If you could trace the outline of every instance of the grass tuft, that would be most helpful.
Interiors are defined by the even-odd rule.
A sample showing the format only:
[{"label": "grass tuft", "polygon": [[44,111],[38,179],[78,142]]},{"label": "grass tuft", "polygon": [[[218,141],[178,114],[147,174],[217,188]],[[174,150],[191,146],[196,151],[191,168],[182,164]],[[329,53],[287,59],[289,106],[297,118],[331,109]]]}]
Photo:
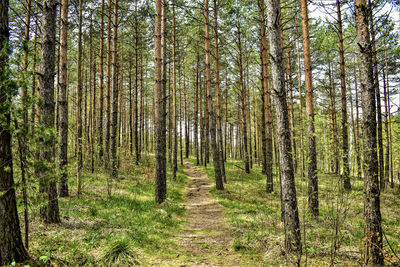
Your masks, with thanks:
[{"label": "grass tuft", "polygon": [[123,266],[134,266],[141,265],[138,259],[138,256],[129,240],[125,238],[114,240],[114,241],[106,247],[102,260],[106,264],[110,266],[118,265]]}]

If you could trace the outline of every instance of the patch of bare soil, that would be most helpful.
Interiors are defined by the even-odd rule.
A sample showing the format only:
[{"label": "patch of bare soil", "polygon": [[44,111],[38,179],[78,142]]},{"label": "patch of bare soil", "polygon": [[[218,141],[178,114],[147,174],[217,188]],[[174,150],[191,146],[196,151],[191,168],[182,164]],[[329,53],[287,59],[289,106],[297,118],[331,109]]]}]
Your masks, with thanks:
[{"label": "patch of bare soil", "polygon": [[190,163],[185,163],[185,171],[188,176],[187,186],[186,190],[187,198],[184,204],[187,210],[187,223],[182,234],[178,238],[178,250],[177,261],[184,266],[243,266],[239,255],[236,254],[232,247],[233,237],[229,228],[224,220],[224,215],[222,211],[221,205],[211,198],[209,191],[212,186],[212,182],[205,173],[199,170]]}]

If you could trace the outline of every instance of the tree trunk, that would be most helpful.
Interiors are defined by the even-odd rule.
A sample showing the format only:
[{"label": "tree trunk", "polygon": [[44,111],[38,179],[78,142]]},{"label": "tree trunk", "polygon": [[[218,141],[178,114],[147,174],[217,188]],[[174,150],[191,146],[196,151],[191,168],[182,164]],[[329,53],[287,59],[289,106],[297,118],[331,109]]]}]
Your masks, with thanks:
[{"label": "tree trunk", "polygon": [[332,150],[331,157],[333,157],[332,164],[330,164],[335,174],[338,174],[339,166],[339,158],[338,143],[337,132],[336,111],[336,105],[335,100],[336,96],[335,89],[333,82],[333,80],[331,68],[331,62],[329,62],[328,65],[329,88],[330,108],[330,117],[331,117],[330,121],[332,138],[333,138],[333,145]]},{"label": "tree trunk", "polygon": [[286,97],[284,80],[283,57],[281,34],[281,23],[279,19],[280,15],[280,0],[267,0],[269,37],[271,61],[271,68],[274,100],[276,109],[277,128],[279,152],[279,165],[282,191],[281,192],[282,202],[283,220],[285,228],[285,246],[286,250],[301,253],[301,241],[300,226],[298,214],[297,200],[294,179],[293,159],[292,159],[288,112]]},{"label": "tree trunk", "polygon": [[82,92],[83,88],[82,73],[83,72],[82,67],[82,10],[83,0],[79,0],[79,7],[78,30],[78,64],[77,68],[78,74],[78,83],[77,92],[78,98],[77,103],[78,107],[77,108],[77,192],[78,196],[81,195],[81,171],[83,166],[82,143],[82,133],[83,129],[82,122]]},{"label": "tree trunk", "polygon": [[[1,115],[0,134],[0,142],[1,146],[0,161],[1,165],[0,172],[0,236],[1,243],[0,248],[0,265],[8,265],[13,261],[22,262],[28,259],[28,254],[23,245],[17,208],[15,187],[13,175],[11,134],[10,131],[10,122],[11,118],[10,114],[11,110],[3,111]],[[0,57],[0,70],[3,75],[1,75],[0,97],[1,103],[7,103],[7,107],[11,108],[11,101],[9,89],[6,85],[8,78],[4,73],[8,73],[8,55],[5,51],[10,52],[5,47],[8,43],[9,38],[8,15],[8,0],[2,0],[0,3],[0,47],[3,52]]]},{"label": "tree trunk", "polygon": [[212,91],[210,59],[210,45],[209,22],[209,11],[208,0],[204,0],[204,7],[205,25],[204,29],[205,33],[205,49],[206,83],[207,99],[208,109],[208,113],[210,121],[210,130],[211,142],[213,157],[214,172],[216,181],[216,190],[224,190],[223,179],[219,151],[217,146],[216,135],[216,119],[214,113],[212,101]]},{"label": "tree trunk", "polygon": [[[55,55],[56,39],[56,11],[57,1],[53,0],[43,0],[43,6],[42,29],[42,35],[41,39],[42,43],[41,56],[42,56],[41,73],[39,77],[40,85],[40,97],[43,101],[43,103],[40,107],[40,121],[44,129],[50,130],[54,128],[55,111],[54,94]],[[42,208],[41,211],[42,218],[44,218],[47,223],[59,223],[60,221],[57,193],[56,178],[55,174],[52,172],[54,161],[54,140],[55,138],[53,134],[45,134],[41,133],[39,142],[41,145],[40,160],[49,165],[39,171],[40,182],[42,189],[46,190],[48,198],[48,205],[46,209]]]},{"label": "tree trunk", "polygon": [[196,165],[199,165],[199,154],[198,133],[198,118],[199,110],[198,112],[199,104],[199,95],[198,97],[199,92],[199,88],[200,80],[199,82],[200,76],[200,53],[198,48],[197,52],[197,56],[196,75],[196,81],[194,91],[194,131],[194,147],[196,158]]},{"label": "tree trunk", "polygon": [[166,55],[166,11],[166,0],[156,0],[155,5],[155,88],[154,92],[155,114],[154,130],[155,140],[155,182],[156,186],[155,191],[155,200],[158,204],[164,202],[166,195],[166,162],[165,117],[165,97],[166,74],[165,63]]},{"label": "tree trunk", "polygon": [[63,0],[61,4],[61,19],[60,46],[60,71],[59,94],[58,99],[59,105],[60,127],[59,131],[60,144],[59,167],[60,172],[59,193],[59,197],[66,197],[69,195],[67,178],[68,176],[67,166],[68,162],[68,105],[67,98],[68,90],[67,92],[68,74],[67,63],[68,35],[68,0]]},{"label": "tree trunk", "polygon": [[214,24],[215,38],[214,42],[215,46],[215,63],[216,89],[217,101],[216,99],[217,111],[217,130],[219,146],[219,158],[221,170],[221,174],[225,182],[226,182],[224,154],[224,150],[222,133],[222,129],[221,106],[221,96],[220,83],[219,60],[219,47],[218,24],[218,9],[217,0],[214,0]]},{"label": "tree trunk", "polygon": [[177,106],[176,89],[177,80],[176,79],[176,46],[175,25],[175,3],[173,0],[172,5],[172,59],[173,69],[172,73],[173,77],[173,96],[172,111],[173,129],[172,127],[173,135],[173,160],[172,158],[173,164],[173,179],[176,180],[176,173],[178,168],[177,165],[177,149],[178,151],[177,145],[178,147],[177,138],[177,114],[176,110]]},{"label": "tree trunk", "polygon": [[238,46],[239,60],[238,65],[239,63],[240,83],[241,98],[242,120],[242,128],[244,151],[245,171],[246,173],[250,173],[250,167],[248,149],[247,126],[247,108],[246,101],[247,103],[246,93],[246,89],[244,85],[243,69],[242,56],[241,32],[240,25],[240,19],[238,14],[237,19],[237,30]]},{"label": "tree trunk", "polygon": [[291,57],[291,53],[289,48],[288,50],[288,74],[289,92],[290,112],[290,123],[291,127],[292,147],[292,151],[294,159],[294,172],[297,173],[297,168],[298,164],[297,157],[296,138],[295,123],[294,106],[293,87],[292,70]]},{"label": "tree trunk", "polygon": [[347,190],[351,190],[351,186],[349,172],[350,172],[349,168],[348,155],[349,154],[348,149],[349,145],[348,142],[348,131],[347,112],[346,89],[345,63],[344,54],[343,36],[342,29],[341,6],[341,0],[336,0],[338,23],[339,50],[340,58],[340,63],[341,93],[341,97],[342,119],[342,145],[343,173],[343,178],[344,188]]},{"label": "tree trunk", "polygon": [[308,202],[310,211],[313,216],[317,217],[319,213],[318,187],[317,168],[316,146],[314,122],[313,90],[312,85],[311,55],[310,52],[310,41],[308,25],[308,15],[307,0],[300,0],[301,9],[303,41],[304,64],[305,72],[306,107],[308,130],[307,128],[308,142],[308,160],[309,164],[308,169],[308,177],[309,181],[308,192]]},{"label": "tree trunk", "polygon": [[384,167],[384,162],[383,139],[382,116],[381,105],[381,101],[379,81],[379,77],[377,55],[374,26],[373,11],[373,7],[370,0],[368,0],[368,5],[370,33],[373,57],[372,58],[373,68],[374,86],[376,93],[377,122],[377,128],[378,134],[377,132],[378,144],[378,166],[379,172],[378,172],[380,183],[382,186],[384,183]]},{"label": "tree trunk", "polygon": [[385,110],[385,119],[384,123],[385,127],[386,142],[385,157],[385,175],[383,179],[380,179],[380,190],[383,191],[385,190],[385,185],[388,181],[389,183],[390,169],[390,148],[389,131],[388,124],[389,112],[388,108],[389,104],[388,97],[388,90],[386,82],[386,73],[385,68],[382,69],[383,73],[384,100]]},{"label": "tree trunk", "polygon": [[[110,169],[110,140],[111,118],[111,61],[112,57],[111,44],[112,38],[111,34],[112,16],[112,0],[108,0],[108,13],[107,18],[108,16],[107,35],[107,53],[106,86],[106,128],[105,151],[105,167],[108,172]],[[108,196],[111,197],[111,187],[110,180],[108,180]]]},{"label": "tree trunk", "polygon": [[365,0],[356,0],[355,3],[357,40],[360,66],[360,78],[362,90],[362,104],[364,125],[363,126],[364,148],[364,172],[365,176],[364,183],[364,218],[365,222],[364,255],[365,264],[369,264],[383,265],[384,261],[383,250],[380,205],[380,192],[379,188],[376,133],[376,92],[374,83],[373,66],[373,54],[368,26],[369,10]]},{"label": "tree trunk", "polygon": [[361,155],[360,154],[360,143],[361,143],[360,139],[359,118],[359,105],[358,88],[357,77],[356,66],[354,66],[355,89],[355,98],[356,118],[356,151],[357,171],[357,177],[360,179],[362,175]]},{"label": "tree trunk", "polygon": [[117,147],[117,142],[119,130],[118,123],[118,95],[119,91],[118,84],[118,56],[117,52],[118,32],[118,0],[115,0],[114,4],[113,25],[113,49],[112,72],[112,105],[111,128],[111,145],[110,149],[111,159],[111,167],[110,180],[114,181],[118,179],[118,170]]},{"label": "tree trunk", "polygon": [[102,0],[101,9],[101,13],[100,36],[100,52],[99,59],[100,57],[99,68],[99,76],[100,74],[99,80],[99,106],[98,129],[98,135],[99,155],[99,159],[101,163],[104,159],[103,158],[104,154],[103,141],[103,121],[104,113],[103,115],[104,107],[104,20],[105,4],[105,0]]},{"label": "tree trunk", "polygon": [[[138,54],[139,38],[137,15],[135,17],[135,38],[134,42],[135,42],[134,48],[135,52],[135,77],[134,98],[134,111],[133,109],[134,117],[134,135],[135,155],[135,163],[138,167],[140,158],[139,139],[139,135],[138,130],[139,126],[138,119],[138,78]],[[135,9],[137,13],[137,1],[135,1]]]},{"label": "tree trunk", "polygon": [[266,184],[266,192],[269,193],[273,192],[273,158],[272,135],[272,127],[271,108],[270,93],[268,77],[268,55],[266,35],[265,27],[265,23],[264,0],[259,0],[260,16],[260,40],[261,74],[261,123],[262,145],[262,150],[263,154],[262,161],[262,173],[267,175]]}]

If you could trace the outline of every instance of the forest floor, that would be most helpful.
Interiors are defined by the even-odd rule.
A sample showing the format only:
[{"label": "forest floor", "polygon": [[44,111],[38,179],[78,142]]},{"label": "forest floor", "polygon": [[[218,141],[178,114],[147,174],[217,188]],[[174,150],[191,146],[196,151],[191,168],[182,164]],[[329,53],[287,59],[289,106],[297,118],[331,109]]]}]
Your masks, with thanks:
[{"label": "forest floor", "polygon": [[[143,156],[140,166],[136,166],[131,159],[121,160],[119,180],[113,182],[112,198],[107,197],[107,173],[99,167],[93,175],[88,168],[82,173],[83,191],[81,196],[76,196],[75,165],[71,164],[69,182],[71,195],[67,198],[61,198],[59,202],[62,223],[58,225],[47,225],[39,219],[39,202],[35,186],[30,189],[30,255],[47,266],[127,266],[132,265],[155,266],[284,266],[296,264],[300,257],[284,255],[284,231],[280,216],[280,194],[278,177],[274,176],[274,193],[265,194],[265,176],[261,174],[261,167],[254,163],[250,175],[237,168],[241,161],[229,160],[226,164],[227,183],[223,192],[216,191],[212,163],[207,167],[195,166],[195,159],[189,158],[184,166],[178,165],[177,179],[173,181],[170,163],[167,172],[167,200],[161,204],[154,203],[154,158],[151,154]],[[352,177],[352,191],[348,193],[340,190],[338,176],[319,170],[320,215],[318,219],[312,218],[307,211],[307,180],[297,176],[296,185],[303,244],[303,253],[300,260],[302,266],[328,266],[332,262],[337,266],[362,266],[363,240],[363,180]],[[400,255],[400,217],[399,213],[400,201],[396,185],[393,189],[389,187],[381,196],[382,227],[385,233],[384,250],[387,264],[395,264],[400,262],[395,254]],[[18,201],[22,227],[22,201]],[[332,247],[336,242],[338,249],[332,254]]]}]

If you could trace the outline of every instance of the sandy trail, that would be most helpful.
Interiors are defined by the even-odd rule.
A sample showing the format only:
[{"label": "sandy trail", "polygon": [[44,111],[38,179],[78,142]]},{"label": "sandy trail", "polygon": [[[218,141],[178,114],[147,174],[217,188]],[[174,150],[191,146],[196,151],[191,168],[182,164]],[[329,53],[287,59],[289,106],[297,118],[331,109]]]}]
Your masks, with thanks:
[{"label": "sandy trail", "polygon": [[186,215],[187,223],[182,234],[178,238],[178,245],[179,245],[177,261],[182,263],[183,266],[243,266],[239,255],[236,254],[232,247],[233,237],[231,231],[224,220],[224,216],[221,205],[211,198],[209,191],[212,186],[212,181],[208,178],[206,174],[198,169],[190,163],[185,163],[185,171],[188,177],[186,192],[187,198],[184,204],[187,210]]}]

